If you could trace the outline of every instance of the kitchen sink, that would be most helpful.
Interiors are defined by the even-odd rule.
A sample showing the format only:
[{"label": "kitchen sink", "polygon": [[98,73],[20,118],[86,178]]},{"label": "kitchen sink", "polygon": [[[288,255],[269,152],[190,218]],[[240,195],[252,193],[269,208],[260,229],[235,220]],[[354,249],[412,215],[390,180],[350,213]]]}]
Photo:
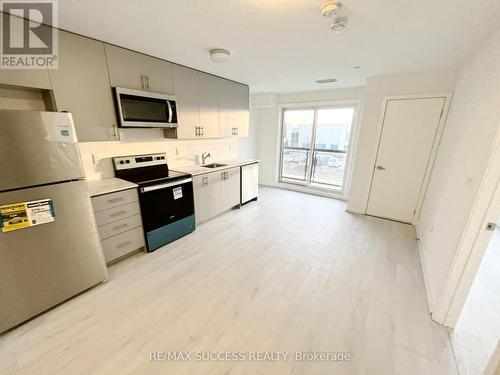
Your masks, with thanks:
[{"label": "kitchen sink", "polygon": [[211,163],[212,164],[202,165],[202,167],[209,168],[215,168],[227,166],[227,164]]}]

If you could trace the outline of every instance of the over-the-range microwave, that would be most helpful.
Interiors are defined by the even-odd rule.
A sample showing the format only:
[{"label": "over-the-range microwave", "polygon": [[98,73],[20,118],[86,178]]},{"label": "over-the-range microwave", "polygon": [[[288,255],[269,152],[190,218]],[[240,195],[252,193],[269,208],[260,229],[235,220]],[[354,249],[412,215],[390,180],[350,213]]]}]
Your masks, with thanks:
[{"label": "over-the-range microwave", "polygon": [[177,121],[177,107],[175,97],[170,95],[150,92],[118,87],[114,87],[116,106],[119,123],[119,127],[126,128],[175,128],[178,126]]}]

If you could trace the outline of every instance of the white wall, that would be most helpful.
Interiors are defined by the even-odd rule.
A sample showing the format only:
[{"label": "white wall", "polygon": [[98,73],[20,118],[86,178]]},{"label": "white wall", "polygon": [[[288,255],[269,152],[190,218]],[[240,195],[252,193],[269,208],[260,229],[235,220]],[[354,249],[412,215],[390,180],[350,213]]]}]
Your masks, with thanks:
[{"label": "white wall", "polygon": [[411,95],[453,92],[460,69],[456,67],[451,67],[435,71],[413,73],[401,75],[392,75],[369,77],[361,100],[363,109],[351,187],[349,195],[348,211],[358,213],[365,213],[367,204],[373,168],[375,163],[378,141],[377,137],[384,97],[388,96]]},{"label": "white wall", "polygon": [[[210,161],[225,160],[239,157],[239,139],[235,138],[229,138],[227,139],[201,140],[172,140],[166,139],[135,141],[91,142],[84,142],[79,144],[79,147],[87,179],[92,180],[104,178],[114,177],[114,172],[111,158],[115,156],[121,156],[161,152],[166,152],[169,167],[173,169],[180,166],[187,166],[197,164],[197,155],[207,151],[211,153]],[[95,165],[93,155],[97,156],[102,159]]]},{"label": "white wall", "polygon": [[351,89],[344,89],[326,90],[296,93],[278,94],[256,94],[252,95],[252,101],[253,105],[251,109],[258,133],[257,141],[258,149],[258,157],[261,161],[260,168],[260,183],[266,185],[275,185],[278,180],[279,148],[279,106],[285,104],[342,100],[359,100],[363,92],[363,88],[353,88]]},{"label": "white wall", "polygon": [[439,300],[457,250],[478,192],[479,186],[485,173],[485,168],[492,151],[493,141],[500,124],[500,30],[479,49],[477,54],[466,64],[459,78],[438,154],[426,197],[418,224],[424,265],[431,302],[431,306]]}]

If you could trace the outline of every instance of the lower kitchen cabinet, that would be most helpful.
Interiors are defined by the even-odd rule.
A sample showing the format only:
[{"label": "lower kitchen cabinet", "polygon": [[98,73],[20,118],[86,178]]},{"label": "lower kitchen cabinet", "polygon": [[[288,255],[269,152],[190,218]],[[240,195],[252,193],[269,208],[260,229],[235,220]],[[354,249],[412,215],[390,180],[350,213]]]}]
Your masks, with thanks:
[{"label": "lower kitchen cabinet", "polygon": [[204,174],[193,177],[194,189],[195,209],[196,219],[197,223],[202,223],[240,204],[240,166],[232,168]]},{"label": "lower kitchen cabinet", "polygon": [[145,244],[137,190],[135,188],[112,193],[100,195],[91,198],[97,224],[98,231],[102,242],[104,256],[107,264],[111,264],[143,248]]}]

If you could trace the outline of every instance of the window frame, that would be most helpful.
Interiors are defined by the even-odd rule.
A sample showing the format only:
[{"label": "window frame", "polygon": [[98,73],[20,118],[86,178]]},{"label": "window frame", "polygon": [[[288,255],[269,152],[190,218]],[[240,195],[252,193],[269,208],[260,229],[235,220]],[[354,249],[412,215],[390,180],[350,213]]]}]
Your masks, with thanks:
[{"label": "window frame", "polygon": [[[354,159],[356,152],[358,137],[358,126],[360,106],[360,100],[354,99],[352,100],[343,100],[312,102],[294,103],[284,103],[279,105],[279,117],[278,148],[277,185],[286,188],[325,195],[340,199],[347,200],[351,185],[353,165]],[[333,187],[327,187],[327,184],[316,183],[312,181],[313,171],[314,167],[312,161],[315,151],[322,151],[315,149],[318,109],[353,108],[354,110],[349,141],[349,146],[346,158],[346,163],[344,173],[343,187],[339,189]],[[314,110],[313,128],[311,146],[307,154],[312,152],[314,154],[307,158],[305,181],[283,177],[283,151],[284,129],[284,115],[286,110]]]}]

